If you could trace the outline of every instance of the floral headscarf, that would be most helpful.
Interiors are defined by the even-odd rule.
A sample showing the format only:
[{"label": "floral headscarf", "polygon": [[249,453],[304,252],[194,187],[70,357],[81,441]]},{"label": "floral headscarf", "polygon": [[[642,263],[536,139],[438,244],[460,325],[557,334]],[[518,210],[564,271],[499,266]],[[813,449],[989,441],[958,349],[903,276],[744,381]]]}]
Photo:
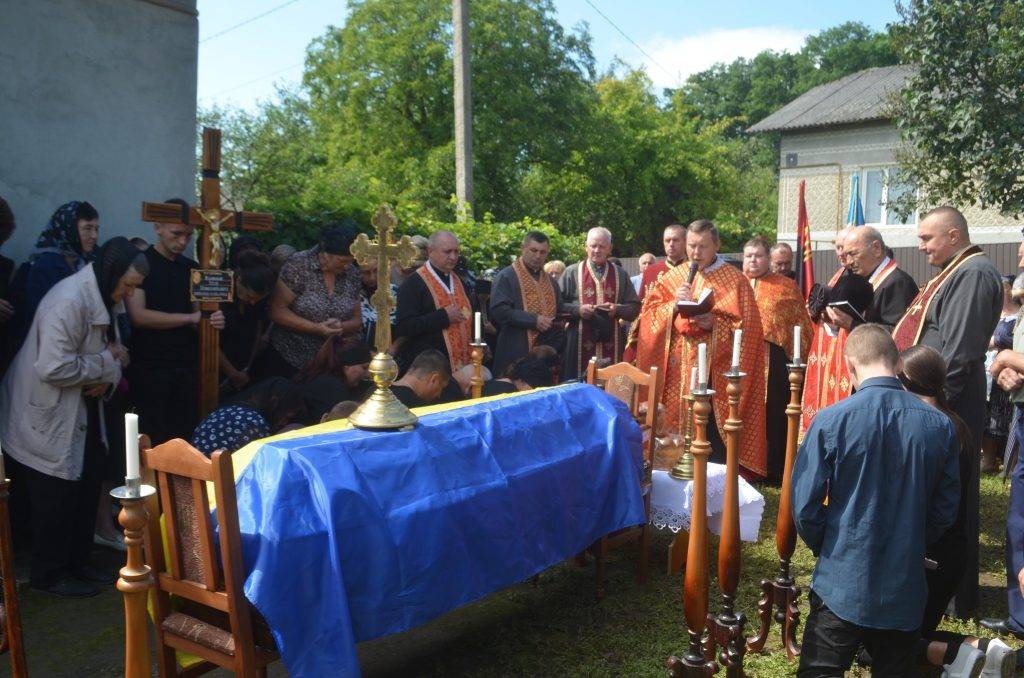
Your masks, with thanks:
[{"label": "floral headscarf", "polygon": [[83,254],[78,229],[78,221],[80,212],[84,206],[86,212],[95,213],[95,209],[87,202],[71,201],[58,208],[52,216],[38,239],[34,250],[31,256],[33,260],[41,254],[49,252],[57,253],[66,256],[75,256],[79,261],[79,265],[75,268],[79,268],[96,259],[96,249],[88,254]]}]

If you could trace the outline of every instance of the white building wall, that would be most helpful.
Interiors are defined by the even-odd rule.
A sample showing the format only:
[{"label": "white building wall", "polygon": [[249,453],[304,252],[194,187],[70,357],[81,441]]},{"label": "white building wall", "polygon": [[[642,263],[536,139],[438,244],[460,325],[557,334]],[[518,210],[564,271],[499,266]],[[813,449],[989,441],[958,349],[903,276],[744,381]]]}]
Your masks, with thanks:
[{"label": "white building wall", "polygon": [[195,0],[0,0],[0,195],[10,203],[19,227],[2,252],[19,262],[27,256],[54,209],[68,200],[87,200],[100,212],[101,242],[115,235],[141,235],[152,241],[152,227],[139,221],[142,200],[158,201],[177,196],[194,201],[197,52],[198,31]]}]

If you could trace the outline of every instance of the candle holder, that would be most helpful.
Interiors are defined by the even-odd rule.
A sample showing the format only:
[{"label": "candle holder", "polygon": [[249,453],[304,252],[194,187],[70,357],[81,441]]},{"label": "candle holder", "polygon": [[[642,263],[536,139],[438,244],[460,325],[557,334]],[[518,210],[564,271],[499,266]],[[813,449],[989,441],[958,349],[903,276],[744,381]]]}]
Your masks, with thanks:
[{"label": "candle holder", "polygon": [[670,472],[670,476],[679,480],[693,480],[693,458],[691,450],[693,438],[694,406],[695,399],[692,392],[683,397],[688,402],[684,434],[682,451],[675,465]]},{"label": "candle holder", "polygon": [[156,585],[150,569],[145,563],[142,552],[144,528],[149,518],[145,502],[157,492],[152,486],[142,484],[140,478],[126,478],[125,485],[111,491],[110,496],[119,501],[122,507],[118,520],[124,531],[128,562],[120,570],[116,588],[122,592],[124,598],[126,630],[125,641],[125,678],[143,678],[151,675],[146,614],[146,603],[149,590]]},{"label": "candle holder", "polygon": [[735,597],[739,582],[741,565],[738,486],[739,472],[739,436],[742,429],[739,407],[742,390],[742,380],[746,375],[736,365],[724,375],[727,380],[728,415],[723,427],[726,435],[727,468],[718,557],[718,578],[722,596],[722,607],[719,615],[709,614],[707,618],[709,634],[704,646],[706,659],[715,660],[717,648],[721,648],[717,658],[730,678],[739,678],[743,676],[743,660],[746,649],[746,639],[744,635],[745,615],[735,613]]},{"label": "candle holder", "polygon": [[713,391],[703,385],[694,393],[695,433],[692,449],[694,460],[694,473],[689,538],[684,581],[684,609],[690,644],[688,651],[681,659],[672,655],[666,664],[675,678],[702,678],[713,675],[719,669],[716,663],[705,658],[702,642],[707,619],[708,605],[707,501],[707,463],[712,449],[706,435]]},{"label": "candle holder", "polygon": [[472,398],[476,399],[481,397],[484,380],[482,376],[482,363],[487,345],[485,342],[478,340],[470,344],[471,350],[471,356],[473,367],[473,373],[471,379],[471,390]]},{"label": "candle holder", "polygon": [[758,606],[760,625],[759,634],[747,640],[747,650],[757,652],[762,651],[766,643],[773,617],[781,624],[781,635],[789,660],[799,656],[800,648],[796,640],[796,631],[799,621],[798,601],[801,592],[790,572],[790,562],[796,546],[796,533],[791,510],[791,497],[792,473],[797,451],[797,441],[801,408],[801,401],[806,365],[798,361],[787,365],[790,387],[790,401],[786,409],[788,422],[786,451],[776,528],[776,544],[779,557],[779,572],[774,580],[765,579],[761,581],[762,596]]}]

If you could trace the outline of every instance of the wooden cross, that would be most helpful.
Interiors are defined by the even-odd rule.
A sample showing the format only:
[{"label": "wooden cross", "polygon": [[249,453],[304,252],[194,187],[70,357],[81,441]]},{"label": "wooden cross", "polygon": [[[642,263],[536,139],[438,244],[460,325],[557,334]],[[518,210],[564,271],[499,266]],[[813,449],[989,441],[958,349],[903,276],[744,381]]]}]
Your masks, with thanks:
[{"label": "wooden cross", "polygon": [[393,213],[387,205],[381,205],[371,221],[377,232],[377,241],[372,241],[364,234],[359,234],[349,250],[359,264],[366,265],[376,258],[377,264],[377,289],[371,297],[371,302],[377,313],[377,320],[375,334],[375,347],[378,352],[386,352],[391,344],[390,313],[396,303],[390,291],[390,260],[396,261],[400,267],[408,268],[420,253],[409,237],[404,234],[396,243],[392,240],[397,221]]},{"label": "wooden cross", "polygon": [[[199,264],[201,269],[217,269],[224,257],[223,246],[219,233],[222,228],[239,230],[268,232],[273,231],[273,217],[269,213],[228,211],[221,208],[220,176],[221,158],[221,131],[213,128],[203,128],[201,203],[199,207],[187,207],[171,203],[142,202],[142,220],[153,223],[186,223],[198,228]],[[215,302],[204,302],[199,305],[203,313],[199,328],[200,357],[199,374],[199,417],[203,418],[217,406],[219,383],[219,332],[211,326],[208,317],[219,305]]]}]

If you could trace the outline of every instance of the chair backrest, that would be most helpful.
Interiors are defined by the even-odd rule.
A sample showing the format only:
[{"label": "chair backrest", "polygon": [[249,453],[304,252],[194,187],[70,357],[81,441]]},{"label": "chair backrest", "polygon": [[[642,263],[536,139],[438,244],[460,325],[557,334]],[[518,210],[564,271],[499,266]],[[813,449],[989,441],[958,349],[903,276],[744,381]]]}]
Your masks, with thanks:
[{"label": "chair backrest", "polygon": [[659,412],[658,405],[661,400],[663,381],[658,367],[652,366],[649,374],[628,363],[618,363],[602,368],[598,367],[597,358],[592,358],[587,367],[587,383],[603,388],[605,392],[625,403],[631,412],[644,429],[644,456],[649,469],[653,468],[655,439],[658,429]]},{"label": "chair backrest", "polygon": [[[230,452],[216,450],[209,459],[185,441],[177,438],[150,449],[147,438],[142,435],[142,465],[159,490],[148,505],[149,517],[145,542],[147,562],[156,579],[155,606],[156,626],[159,630],[166,616],[172,613],[170,595],[179,596],[196,604],[212,608],[228,615],[232,635],[237,639],[252,639],[252,623],[250,609],[242,591],[244,580],[233,467]],[[210,505],[208,484],[212,484],[216,505],[216,519],[219,533],[215,535]]]}]

